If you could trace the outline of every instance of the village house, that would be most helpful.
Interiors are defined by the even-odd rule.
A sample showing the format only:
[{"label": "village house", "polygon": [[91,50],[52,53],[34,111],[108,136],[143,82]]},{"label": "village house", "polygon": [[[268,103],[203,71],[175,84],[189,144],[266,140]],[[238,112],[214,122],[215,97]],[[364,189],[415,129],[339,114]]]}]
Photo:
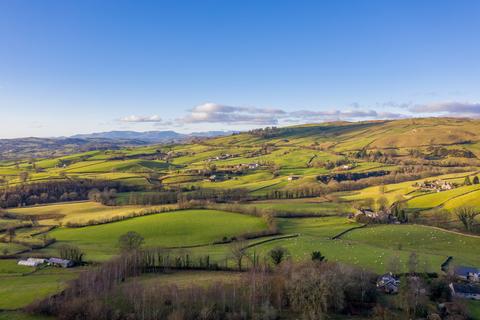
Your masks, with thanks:
[{"label": "village house", "polygon": [[379,213],[374,211],[370,209],[361,209],[360,212],[361,213],[370,218],[374,218],[374,219],[379,217]]},{"label": "village house", "polygon": [[379,277],[376,284],[377,288],[388,294],[394,294],[398,293],[400,284],[400,281],[395,277],[394,277],[392,273],[388,273]]},{"label": "village house", "polygon": [[45,263],[46,261],[46,259],[36,258],[29,258],[25,260],[21,260],[16,264],[23,266],[36,267]]},{"label": "village house", "polygon": [[291,181],[300,179],[300,176],[294,175],[292,175],[288,177],[288,181]]},{"label": "village house", "polygon": [[471,284],[450,283],[452,284],[449,285],[452,295],[453,296],[459,298],[469,299],[480,300],[480,286]]},{"label": "village house", "polygon": [[233,158],[236,156],[232,154],[230,154],[226,153],[228,154],[221,154],[221,155],[210,158],[207,159],[208,162],[213,161],[225,160],[226,159]]},{"label": "village house", "polygon": [[471,282],[479,282],[480,278],[480,271],[478,268],[466,266],[456,266],[453,270],[453,272],[454,276],[460,279]]},{"label": "village house", "polygon": [[434,191],[439,192],[444,191],[451,190],[455,188],[455,185],[449,182],[443,181],[444,180],[429,181],[427,180],[422,183],[418,184],[419,183],[416,184],[421,190],[426,191]]},{"label": "village house", "polygon": [[70,260],[57,258],[51,258],[47,260],[47,263],[52,266],[65,268],[69,268],[74,266],[74,262]]},{"label": "village house", "polygon": [[250,163],[249,165],[248,163],[248,168],[251,169],[256,169],[260,166],[259,165],[258,163]]}]

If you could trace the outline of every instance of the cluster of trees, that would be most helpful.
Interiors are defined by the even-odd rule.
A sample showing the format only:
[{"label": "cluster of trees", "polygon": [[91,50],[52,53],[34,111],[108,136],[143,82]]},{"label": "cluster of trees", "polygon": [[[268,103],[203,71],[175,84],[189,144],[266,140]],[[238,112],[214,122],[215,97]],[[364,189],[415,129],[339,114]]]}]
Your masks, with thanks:
[{"label": "cluster of trees", "polygon": [[180,288],[176,286],[145,284],[125,280],[139,275],[146,270],[142,266],[153,258],[140,251],[133,251],[115,260],[105,263],[101,267],[84,272],[61,294],[33,304],[28,309],[34,313],[52,315],[59,319],[190,319],[278,319],[280,315],[286,312],[309,319],[319,319],[330,313],[342,313],[347,314],[354,310],[370,311],[377,298],[374,282],[376,276],[363,270],[335,263],[323,262],[318,260],[302,264],[295,264],[285,260],[273,270],[259,266],[244,274],[240,279],[227,282],[220,282],[207,286],[196,285]]},{"label": "cluster of trees", "polygon": [[59,247],[59,254],[62,259],[65,259],[73,261],[76,265],[79,265],[83,263],[84,252],[79,248],[76,246],[70,245],[66,245],[66,244]]},{"label": "cluster of trees", "polygon": [[178,199],[178,193],[173,191],[162,191],[158,192],[152,193],[136,192],[131,192],[126,200],[126,204],[133,205],[147,205],[168,204],[172,204],[177,203]]},{"label": "cluster of trees", "polygon": [[367,149],[363,149],[358,151],[351,153],[351,156],[357,159],[361,159],[369,161],[379,162],[386,163],[393,163],[395,162],[394,158],[396,158],[397,154],[396,150],[392,149],[383,151],[377,150],[368,151]]},{"label": "cluster of trees", "polygon": [[475,154],[472,151],[464,149],[448,149],[444,147],[436,146],[431,146],[427,148],[428,154],[425,155],[421,154],[416,156],[421,157],[422,157],[426,159],[439,158],[444,158],[450,156],[450,157],[469,158],[476,158]]},{"label": "cluster of trees", "polygon": [[448,148],[434,146],[429,148],[426,153],[417,148],[407,150],[409,156],[408,158],[399,156],[396,150],[392,149],[388,150],[370,150],[364,149],[351,153],[350,156],[356,159],[362,159],[368,161],[382,162],[388,164],[417,165],[429,165],[445,167],[458,167],[478,165],[478,161],[475,155],[471,151],[463,149],[446,149]]},{"label": "cluster of trees", "polygon": [[274,127],[268,127],[250,130],[248,133],[254,136],[259,137],[265,139],[276,137],[283,134],[287,134],[291,129],[285,128],[279,128],[272,126]]},{"label": "cluster of trees", "polygon": [[470,176],[466,176],[464,181],[464,185],[473,185],[471,184],[475,185],[480,183],[480,180],[478,176],[474,176],[472,180],[471,181]]},{"label": "cluster of trees", "polygon": [[162,191],[153,193],[133,192],[126,199],[122,200],[122,204],[137,205],[176,204],[177,203],[181,206],[189,206],[189,202],[196,201],[209,201],[221,203],[235,201],[245,201],[251,198],[246,189],[237,188],[233,189],[192,189],[186,190],[178,190]]},{"label": "cluster of trees", "polygon": [[193,200],[208,200],[216,202],[242,201],[250,199],[247,189],[235,188],[237,189],[202,189],[196,190],[189,192],[182,192],[178,194],[177,202],[184,203]]},{"label": "cluster of trees", "polygon": [[109,181],[92,180],[84,179],[69,179],[71,180],[51,181],[13,186],[5,187],[0,194],[0,207],[5,208],[22,206],[56,202],[61,201],[86,200],[90,191],[94,189],[103,190],[106,188],[111,189],[115,189],[122,192],[135,190],[137,188],[123,185],[117,182]]},{"label": "cluster of trees", "polygon": [[473,207],[466,206],[462,206],[454,210],[454,213],[463,225],[466,231],[471,232],[473,233],[477,231],[478,227],[478,224],[477,217],[480,216],[480,211]]},{"label": "cluster of trees", "polygon": [[344,165],[354,164],[354,162],[348,158],[346,157],[344,158],[338,159],[334,161],[328,160],[324,162],[322,161],[313,161],[312,166],[315,167],[321,167],[331,170],[337,167]]},{"label": "cluster of trees", "polygon": [[100,189],[95,188],[89,191],[88,194],[88,199],[92,201],[98,202],[104,205],[109,205],[111,206],[116,205],[117,194],[117,190],[115,188],[111,188],[105,187],[103,191],[98,190]]},{"label": "cluster of trees", "polygon": [[336,174],[324,175],[318,176],[317,179],[318,180],[324,183],[327,183],[332,180],[339,182],[346,181],[355,181],[372,177],[378,177],[385,176],[391,173],[389,172],[391,171],[377,170],[379,171],[359,172],[337,173]]}]

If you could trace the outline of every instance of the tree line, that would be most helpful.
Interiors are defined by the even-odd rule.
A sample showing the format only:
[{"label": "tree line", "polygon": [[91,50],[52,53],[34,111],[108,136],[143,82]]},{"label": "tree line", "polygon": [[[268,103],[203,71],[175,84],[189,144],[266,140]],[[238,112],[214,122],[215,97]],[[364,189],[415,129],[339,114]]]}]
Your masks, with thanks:
[{"label": "tree line", "polygon": [[121,192],[134,191],[138,189],[131,186],[127,186],[115,181],[94,180],[84,179],[70,179],[68,180],[40,182],[6,187],[0,191],[0,208],[6,208],[51,203],[63,201],[69,201],[86,200],[90,191],[93,189],[105,190],[103,189],[114,189]]},{"label": "tree line", "polygon": [[[283,312],[291,312],[309,319],[318,319],[329,313],[342,313],[347,314],[353,310],[370,310],[377,298],[374,282],[375,275],[366,271],[330,262],[316,261],[300,264],[285,262],[272,269],[262,264],[245,273],[237,280],[218,282],[209,286],[193,285],[181,288],[173,285],[140,284],[128,280],[147,271],[146,265],[151,265],[156,258],[149,253],[142,251],[133,251],[98,267],[84,272],[62,293],[31,305],[28,309],[33,313],[51,315],[61,319],[186,319],[278,319]],[[171,259],[171,263],[179,263],[177,259]],[[187,263],[184,257],[183,264]]]}]

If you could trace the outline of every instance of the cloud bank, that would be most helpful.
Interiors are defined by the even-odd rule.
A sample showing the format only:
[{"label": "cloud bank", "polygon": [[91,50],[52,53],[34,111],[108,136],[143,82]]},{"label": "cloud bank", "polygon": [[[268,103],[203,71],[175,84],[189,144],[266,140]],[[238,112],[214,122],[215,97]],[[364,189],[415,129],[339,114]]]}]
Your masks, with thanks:
[{"label": "cloud bank", "polygon": [[441,114],[453,116],[478,117],[480,114],[480,103],[458,102],[445,102],[441,103],[434,103],[430,104],[416,105],[410,108],[410,111],[414,113],[426,113]]},{"label": "cloud bank", "polygon": [[342,120],[349,121],[399,119],[420,116],[443,116],[480,117],[480,103],[445,102],[441,103],[421,104],[387,102],[382,104],[377,104],[377,108],[386,108],[400,109],[399,113],[360,108],[358,103],[350,105],[350,109],[347,108],[343,110],[336,109],[316,111],[307,109],[294,111],[288,111],[276,108],[265,108],[238,106],[234,106],[208,102],[194,107],[187,111],[186,115],[171,121],[163,121],[159,115],[146,116],[132,115],[119,119],[123,122],[136,123],[143,123],[150,122],[159,125],[167,125],[179,126],[191,124],[201,124],[218,123],[230,125],[270,126],[279,124],[336,121]]},{"label": "cloud bank", "polygon": [[139,122],[151,122],[155,123],[162,122],[162,118],[157,115],[147,116],[129,115],[131,116],[127,116],[120,119],[121,122],[134,122],[132,123]]}]

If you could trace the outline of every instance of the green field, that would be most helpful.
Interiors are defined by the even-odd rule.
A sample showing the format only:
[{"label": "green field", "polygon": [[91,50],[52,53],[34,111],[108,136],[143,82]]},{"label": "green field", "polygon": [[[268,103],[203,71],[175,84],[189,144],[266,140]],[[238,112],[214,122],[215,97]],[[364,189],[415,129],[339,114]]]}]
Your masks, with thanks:
[{"label": "green field", "polygon": [[424,267],[439,272],[440,264],[449,256],[454,256],[454,264],[480,265],[480,238],[459,235],[425,226],[413,225],[387,225],[363,228],[352,231],[346,234],[339,239],[335,240],[329,239],[334,235],[355,225],[344,218],[306,218],[304,219],[289,219],[281,220],[281,228],[287,233],[300,233],[299,237],[290,239],[280,240],[257,246],[249,250],[265,255],[275,246],[283,246],[288,249],[292,257],[297,260],[308,259],[312,251],[321,251],[330,261],[339,261],[360,266],[379,272],[385,272],[390,257],[396,255],[405,264],[411,252],[417,252]]},{"label": "green field", "polygon": [[321,198],[317,199],[315,198],[311,199],[303,199],[281,200],[273,200],[252,202],[246,206],[269,210],[273,210],[279,213],[279,215],[292,213],[295,214],[307,214],[324,215],[328,216],[333,215],[345,215],[352,212],[352,208],[346,203],[333,203]]},{"label": "green field", "polygon": [[42,223],[48,225],[57,225],[61,223],[65,224],[69,222],[75,222],[84,223],[92,220],[95,221],[117,217],[121,217],[136,212],[140,212],[143,210],[173,207],[168,205],[160,206],[106,206],[96,202],[86,201],[81,202],[69,202],[20,208],[10,209],[7,211],[20,215],[37,216]]},{"label": "green field", "polygon": [[[461,235],[446,231],[441,230],[426,226],[416,225],[384,225],[356,230],[344,236],[343,239],[357,242],[371,246],[393,251],[401,249],[403,251],[414,251],[422,255],[429,256],[436,261],[443,262],[447,256],[454,256],[454,264],[480,265],[480,238]],[[439,264],[432,265],[433,270],[438,270]]]},{"label": "green field", "polygon": [[412,199],[407,202],[409,209],[428,209],[440,206],[451,200],[478,190],[480,190],[480,185],[472,185],[470,186],[464,186],[451,190],[441,192],[437,192],[424,195],[416,197]]},{"label": "green field", "polygon": [[77,245],[86,252],[86,260],[105,260],[118,252],[117,244],[119,236],[129,231],[136,231],[144,237],[146,246],[163,247],[175,247],[201,245],[207,245],[226,237],[238,236],[244,233],[260,231],[266,228],[265,222],[261,219],[256,217],[214,210],[185,210],[158,214],[102,225],[79,228],[59,228],[48,234],[57,239],[57,243],[47,249],[48,253],[63,243],[69,243]]},{"label": "green field", "polygon": [[34,269],[16,265],[16,260],[0,260],[0,309],[9,310],[17,309],[25,306],[34,301],[45,297],[60,290],[65,286],[66,282],[76,276],[80,269],[68,269],[48,268],[32,273]]}]

